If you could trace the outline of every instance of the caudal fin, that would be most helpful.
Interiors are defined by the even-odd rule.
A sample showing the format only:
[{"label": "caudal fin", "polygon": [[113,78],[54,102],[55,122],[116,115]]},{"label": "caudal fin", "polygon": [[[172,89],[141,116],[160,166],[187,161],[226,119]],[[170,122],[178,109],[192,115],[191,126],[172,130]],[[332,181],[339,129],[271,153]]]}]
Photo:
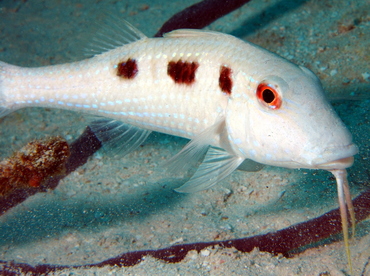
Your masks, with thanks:
[{"label": "caudal fin", "polygon": [[7,107],[6,90],[5,81],[7,77],[8,73],[8,70],[12,65],[0,61],[0,117],[2,117],[10,113],[12,111]]}]

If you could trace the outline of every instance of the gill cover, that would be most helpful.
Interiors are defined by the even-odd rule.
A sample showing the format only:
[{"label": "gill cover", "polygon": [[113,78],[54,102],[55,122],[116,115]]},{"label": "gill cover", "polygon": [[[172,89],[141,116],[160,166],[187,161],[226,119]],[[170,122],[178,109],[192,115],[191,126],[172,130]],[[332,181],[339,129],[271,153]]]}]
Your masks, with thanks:
[{"label": "gill cover", "polygon": [[[253,113],[257,112],[268,116],[272,119],[277,118],[279,113],[278,110],[284,106],[284,91],[288,91],[289,87],[287,82],[278,76],[272,76],[270,75],[263,78],[256,83],[251,83],[249,90],[245,89],[242,97],[235,97],[231,96],[229,99],[228,106],[226,113],[226,124],[228,136],[230,143],[233,147],[233,150],[245,158],[251,158],[257,161],[264,161],[257,156],[273,154],[268,152],[260,154],[259,151],[264,151],[264,148],[260,146],[257,128],[259,124],[263,125],[264,123],[263,116],[258,123],[251,123],[250,118],[255,117]],[[265,133],[264,135],[269,135],[269,133]]]}]

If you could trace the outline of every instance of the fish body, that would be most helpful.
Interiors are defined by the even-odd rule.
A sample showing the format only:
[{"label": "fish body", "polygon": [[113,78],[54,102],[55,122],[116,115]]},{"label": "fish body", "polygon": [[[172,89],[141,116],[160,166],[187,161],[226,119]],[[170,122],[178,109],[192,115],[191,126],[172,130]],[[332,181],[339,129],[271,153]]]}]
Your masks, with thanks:
[{"label": "fish body", "polygon": [[[126,144],[125,152],[138,146],[153,131],[160,132],[192,139],[172,165],[176,168],[186,168],[187,164],[207,153],[203,163],[191,180],[183,186],[182,191],[202,190],[218,182],[232,172],[245,160],[252,160],[259,163],[290,168],[343,169],[352,165],[354,155],[357,151],[350,134],[325,98],[321,84],[313,73],[255,45],[229,35],[215,32],[194,30],[178,30],[168,33],[162,38],[149,38],[127,23],[121,34],[127,43],[118,47],[108,43],[104,45],[107,51],[88,59],[72,63],[36,68],[24,68],[0,62],[0,92],[1,116],[23,107],[38,106],[84,111],[111,119],[103,119],[92,124],[94,130],[102,141],[113,140],[115,144]],[[125,142],[122,137],[130,142]]]},{"label": "fish body", "polygon": [[92,49],[99,54],[91,58],[73,63],[35,68],[24,68],[0,62],[0,117],[23,107],[38,106],[83,111],[100,116],[89,125],[103,143],[120,149],[125,154],[143,143],[152,130],[192,139],[169,163],[169,167],[175,170],[183,170],[204,156],[203,161],[193,176],[176,191],[183,192],[192,192],[205,189],[222,180],[238,168],[249,171],[260,170],[262,164],[293,168],[325,169],[333,173],[337,180],[338,191],[345,245],[350,267],[351,263],[348,239],[347,209],[351,217],[352,227],[354,231],[354,210],[351,201],[345,169],[351,166],[358,149],[352,142],[351,135],[325,98],[321,84],[317,77],[306,68],[294,64],[262,48],[229,35],[214,32],[194,30],[178,30],[168,33],[162,38],[148,38],[128,23],[124,23],[121,27],[108,29]]},{"label": "fish body", "polygon": [[[226,57],[219,56],[215,61],[217,50],[222,43],[216,35],[212,43],[207,43],[207,36],[194,38],[144,38],[89,59],[73,63],[35,68],[25,68],[3,65],[1,75],[2,95],[2,106],[11,111],[28,106],[54,107],[72,110],[85,111],[96,115],[100,115],[122,120],[136,126],[173,135],[191,138],[202,130],[214,124],[221,113],[225,112],[227,106],[228,98],[218,87],[219,66],[226,63]],[[196,62],[200,64],[196,71],[195,81],[191,84],[177,83],[166,73],[169,62],[180,60],[186,62]],[[118,64],[129,61],[135,63],[137,74],[131,78],[118,76]],[[230,51],[238,48],[233,46]],[[228,42],[226,46],[232,46]]]}]

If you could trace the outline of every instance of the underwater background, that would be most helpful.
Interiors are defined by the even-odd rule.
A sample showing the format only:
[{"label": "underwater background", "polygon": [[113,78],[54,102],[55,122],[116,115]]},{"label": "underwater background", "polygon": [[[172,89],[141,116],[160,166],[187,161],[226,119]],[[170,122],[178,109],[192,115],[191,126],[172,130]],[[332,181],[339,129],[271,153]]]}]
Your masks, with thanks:
[{"label": "underwater background", "polygon": [[[177,175],[167,174],[160,165],[178,152],[187,143],[186,139],[155,133],[137,150],[123,157],[117,156],[102,149],[89,158],[88,162],[61,180],[55,189],[33,195],[22,203],[8,210],[0,216],[0,260],[33,265],[52,264],[68,266],[92,264],[132,251],[164,248],[176,244],[233,239],[269,233],[319,216],[338,207],[335,181],[329,172],[312,170],[295,170],[271,167],[252,173],[237,171],[220,183],[205,191],[192,194],[180,194],[173,191],[188,179],[189,175],[181,172]],[[280,55],[297,64],[306,66],[318,75],[335,109],[350,130],[360,151],[352,168],[348,169],[351,192],[354,197],[369,188],[370,138],[370,70],[369,66],[370,32],[370,5],[367,0],[355,1],[309,1],[253,1],[209,25],[206,29],[228,33],[252,42]],[[102,24],[107,14],[112,14],[128,21],[148,36],[153,36],[171,16],[197,1],[130,1],[0,0],[0,60],[12,64],[30,67],[71,62],[84,58],[84,49]],[[344,275],[348,271],[342,236],[337,235],[292,258],[286,258],[255,250],[250,253],[242,253],[233,248],[208,248],[198,252],[192,251],[180,263],[169,263],[149,257],[134,267],[72,267],[54,271],[55,275],[153,275]],[[52,109],[26,108],[0,119],[0,156],[5,159],[33,139],[59,135],[71,143],[83,133],[88,122],[85,114]],[[370,230],[369,219],[357,224],[356,237],[351,242],[354,271],[353,275],[370,275]]]}]

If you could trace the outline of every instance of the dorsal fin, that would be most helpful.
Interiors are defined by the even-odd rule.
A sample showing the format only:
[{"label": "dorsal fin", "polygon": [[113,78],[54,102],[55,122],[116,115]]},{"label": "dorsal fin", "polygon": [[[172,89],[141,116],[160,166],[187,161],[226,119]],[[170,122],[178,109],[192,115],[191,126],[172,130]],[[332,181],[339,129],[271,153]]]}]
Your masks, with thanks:
[{"label": "dorsal fin", "polygon": [[93,55],[97,55],[124,45],[130,43],[146,38],[144,34],[127,21],[110,14],[108,14],[104,20],[102,24],[96,23],[100,26],[96,29],[98,30],[95,36],[91,40],[88,44],[84,51],[86,55],[90,56]]},{"label": "dorsal fin", "polygon": [[218,32],[201,30],[193,29],[179,29],[177,30],[176,30],[163,34],[163,37],[168,38],[172,38],[191,37],[202,37],[226,35]]}]

